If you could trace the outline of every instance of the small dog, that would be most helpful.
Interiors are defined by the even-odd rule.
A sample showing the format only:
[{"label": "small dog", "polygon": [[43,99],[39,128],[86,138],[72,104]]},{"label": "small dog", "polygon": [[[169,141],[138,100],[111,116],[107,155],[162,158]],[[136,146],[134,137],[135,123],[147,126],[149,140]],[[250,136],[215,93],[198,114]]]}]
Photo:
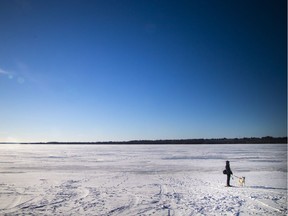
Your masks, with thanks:
[{"label": "small dog", "polygon": [[238,181],[240,187],[241,185],[242,187],[245,186],[245,177],[240,177]]}]

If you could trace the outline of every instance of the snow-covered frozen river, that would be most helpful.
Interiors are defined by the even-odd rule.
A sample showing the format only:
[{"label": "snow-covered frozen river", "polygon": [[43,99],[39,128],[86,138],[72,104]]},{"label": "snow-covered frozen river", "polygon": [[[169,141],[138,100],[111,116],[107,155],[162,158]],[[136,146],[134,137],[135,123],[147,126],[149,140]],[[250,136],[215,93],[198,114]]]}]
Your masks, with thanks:
[{"label": "snow-covered frozen river", "polygon": [[[0,145],[0,215],[162,215],[287,215],[287,144],[203,145],[22,145],[13,144],[9,145]],[[234,187],[229,188],[225,187],[226,177],[222,172],[225,168],[225,160],[230,160],[230,165],[235,177],[230,181]],[[246,176],[246,185],[242,187],[238,185],[238,177]]]}]

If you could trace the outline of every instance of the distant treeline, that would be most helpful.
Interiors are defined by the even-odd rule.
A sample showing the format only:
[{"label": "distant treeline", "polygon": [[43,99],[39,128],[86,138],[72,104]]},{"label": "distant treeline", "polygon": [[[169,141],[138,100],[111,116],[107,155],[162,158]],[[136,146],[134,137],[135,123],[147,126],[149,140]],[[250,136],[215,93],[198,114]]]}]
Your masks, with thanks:
[{"label": "distant treeline", "polygon": [[[125,145],[134,144],[266,144],[287,143],[287,137],[277,137],[265,136],[267,137],[256,138],[258,137],[242,138],[219,138],[203,139],[205,138],[197,139],[174,139],[152,140],[142,140],[120,141],[115,141],[95,142],[44,142],[22,143],[19,144],[86,144],[86,145],[105,144]],[[2,143],[0,144],[4,144],[6,143]],[[9,143],[12,144],[14,143]]]}]

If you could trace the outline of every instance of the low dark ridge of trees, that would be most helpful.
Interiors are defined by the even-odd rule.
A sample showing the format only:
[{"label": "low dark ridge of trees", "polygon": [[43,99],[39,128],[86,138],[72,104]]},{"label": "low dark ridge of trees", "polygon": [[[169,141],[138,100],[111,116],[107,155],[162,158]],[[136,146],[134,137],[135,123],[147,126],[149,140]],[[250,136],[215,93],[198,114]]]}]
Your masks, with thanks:
[{"label": "low dark ridge of trees", "polygon": [[[120,141],[116,141],[94,142],[59,142],[55,141],[51,142],[44,142],[22,143],[19,144],[84,144],[88,145],[103,144],[125,145],[134,144],[185,144],[268,144],[287,143],[287,137],[276,137],[267,136],[259,138],[255,137],[246,138],[248,137],[240,138],[216,138],[206,139],[202,138],[198,139],[174,139],[152,140],[142,140]],[[3,144],[14,144],[12,143],[0,143]]]}]

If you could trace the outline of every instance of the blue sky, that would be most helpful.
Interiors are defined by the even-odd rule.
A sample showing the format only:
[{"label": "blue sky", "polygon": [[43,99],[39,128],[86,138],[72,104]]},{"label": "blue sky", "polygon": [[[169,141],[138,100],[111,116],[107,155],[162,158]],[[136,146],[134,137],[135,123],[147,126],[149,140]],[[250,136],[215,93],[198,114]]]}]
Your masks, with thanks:
[{"label": "blue sky", "polygon": [[0,97],[1,101],[0,120],[0,141],[20,141],[24,142],[47,141],[102,141],[111,140],[205,138],[267,136],[287,136],[287,122],[286,13],[287,1],[227,1],[164,1],[124,0],[66,1],[0,0]]}]

